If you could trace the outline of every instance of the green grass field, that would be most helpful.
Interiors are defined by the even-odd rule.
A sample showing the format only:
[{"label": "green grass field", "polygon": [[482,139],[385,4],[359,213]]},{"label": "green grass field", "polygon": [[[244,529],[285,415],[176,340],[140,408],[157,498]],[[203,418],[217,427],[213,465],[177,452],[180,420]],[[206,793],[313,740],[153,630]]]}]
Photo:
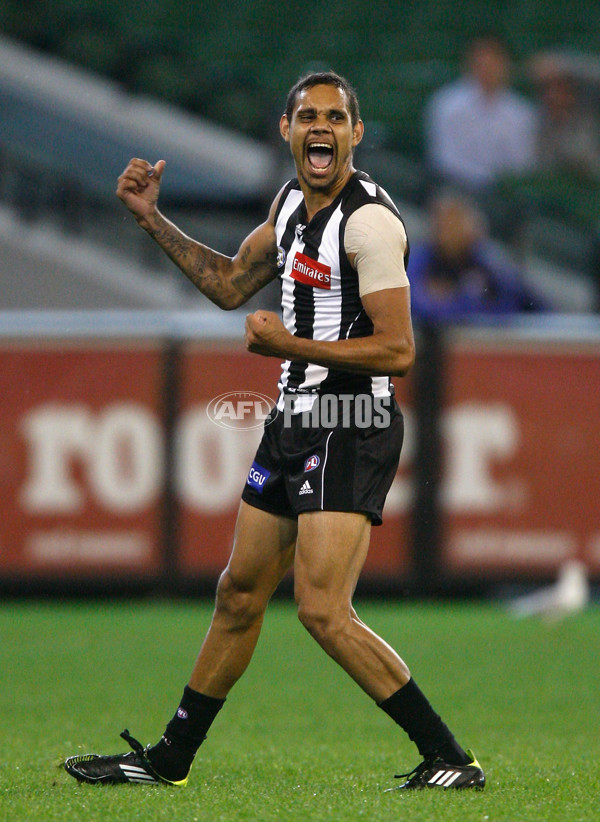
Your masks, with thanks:
[{"label": "green grass field", "polygon": [[125,726],[144,743],[156,741],[174,710],[210,616],[210,603],[132,601],[100,604],[8,602],[0,606],[0,696],[1,702],[0,819],[20,822],[61,820],[93,822],[258,820],[417,820],[441,822],[555,820],[568,822],[600,820],[600,765],[597,746],[600,721],[600,610],[597,606],[557,624],[513,620],[499,606],[477,604],[357,603],[358,614],[405,656],[416,679],[463,744],[474,748],[488,775],[485,792],[388,792],[395,772],[409,770],[419,761],[411,742],[318,648],[300,626],[291,603],[273,602],[255,656],[245,677],[234,690],[199,753],[187,788],[80,785],[58,767],[65,756],[80,752],[116,753],[127,748],[118,735]]}]

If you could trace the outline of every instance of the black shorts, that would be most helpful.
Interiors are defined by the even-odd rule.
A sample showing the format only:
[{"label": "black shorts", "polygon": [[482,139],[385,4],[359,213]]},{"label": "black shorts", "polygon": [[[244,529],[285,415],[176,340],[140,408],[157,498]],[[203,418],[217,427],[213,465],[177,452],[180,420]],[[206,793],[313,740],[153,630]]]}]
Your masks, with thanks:
[{"label": "black shorts", "polygon": [[300,513],[317,510],[366,513],[374,525],[381,525],[384,502],[397,471],[404,432],[403,417],[394,398],[374,401],[385,406],[383,417],[374,412],[371,424],[365,427],[356,424],[353,402],[341,409],[335,426],[307,425],[304,414],[285,415],[274,408],[265,421],[264,433],[248,475],[242,497],[246,503],[271,513],[295,519]]}]

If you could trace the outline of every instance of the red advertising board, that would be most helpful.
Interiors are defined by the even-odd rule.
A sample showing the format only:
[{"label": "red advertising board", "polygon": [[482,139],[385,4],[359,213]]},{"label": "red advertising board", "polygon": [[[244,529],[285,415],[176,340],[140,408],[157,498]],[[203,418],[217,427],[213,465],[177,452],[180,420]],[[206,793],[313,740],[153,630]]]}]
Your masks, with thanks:
[{"label": "red advertising board", "polygon": [[0,575],[4,577],[90,577],[99,574],[156,575],[160,562],[160,507],[156,505],[162,489],[163,439],[159,413],[162,375],[160,347],[152,343],[37,342],[5,344],[0,351]]},{"label": "red advertising board", "polygon": [[[165,432],[164,347],[156,341],[5,341],[0,351],[0,578],[75,579],[81,577],[153,578],[161,575],[165,558],[164,529]],[[590,348],[469,342],[464,338],[447,349],[442,434],[444,465],[443,492],[443,567],[452,576],[468,579],[506,574],[547,575],[569,558],[583,559],[594,574],[600,574],[600,351]],[[280,363],[243,352],[236,344],[182,343],[177,373],[172,464],[176,540],[167,548],[177,550],[176,569],[187,579],[218,574],[228,559],[241,492],[261,434],[261,425],[216,423],[213,403],[227,392],[242,398],[241,408],[251,409],[257,397],[275,401]],[[382,527],[373,529],[372,546],[364,572],[374,578],[404,579],[411,571],[410,519],[413,499],[412,466],[415,437],[410,380],[397,380],[398,397],[405,416],[406,433],[400,468],[388,497]]]},{"label": "red advertising board", "polygon": [[463,577],[508,571],[531,575],[553,571],[570,558],[582,560],[594,574],[600,572],[600,357],[596,347],[523,343],[512,345],[476,342],[453,345],[448,351],[446,375],[446,409],[443,422],[445,445],[444,498],[444,560],[448,570]]}]

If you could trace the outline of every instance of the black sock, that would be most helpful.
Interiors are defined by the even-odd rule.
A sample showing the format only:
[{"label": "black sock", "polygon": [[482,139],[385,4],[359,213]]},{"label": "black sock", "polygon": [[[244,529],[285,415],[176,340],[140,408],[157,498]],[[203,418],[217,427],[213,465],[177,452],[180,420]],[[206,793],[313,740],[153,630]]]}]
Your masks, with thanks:
[{"label": "black sock", "polygon": [[148,758],[159,775],[170,781],[179,781],[186,778],[197,750],[206,737],[207,732],[225,700],[204,695],[186,686],[179,706],[175,714],[168,724],[161,740],[148,750]]},{"label": "black sock", "polygon": [[416,744],[420,754],[424,757],[439,756],[450,764],[458,765],[469,764],[470,758],[456,741],[452,733],[434,710],[412,678],[408,683],[387,699],[377,705],[405,730],[411,740]]}]

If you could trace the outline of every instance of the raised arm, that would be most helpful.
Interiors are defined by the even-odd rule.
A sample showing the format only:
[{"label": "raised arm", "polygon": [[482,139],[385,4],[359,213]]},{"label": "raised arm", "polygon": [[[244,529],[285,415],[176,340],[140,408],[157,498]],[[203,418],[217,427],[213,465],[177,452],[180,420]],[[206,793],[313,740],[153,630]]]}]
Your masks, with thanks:
[{"label": "raised arm", "polygon": [[274,224],[274,215],[277,199],[272,206],[268,219],[254,230],[244,241],[235,257],[228,257],[190,238],[160,213],[157,207],[161,179],[166,163],[161,160],[153,166],[145,160],[133,158],[118,180],[117,195],[131,212],[139,225],[147,232],[196,287],[209,299],[222,309],[231,310],[244,304],[249,298],[277,276],[277,248]]}]

